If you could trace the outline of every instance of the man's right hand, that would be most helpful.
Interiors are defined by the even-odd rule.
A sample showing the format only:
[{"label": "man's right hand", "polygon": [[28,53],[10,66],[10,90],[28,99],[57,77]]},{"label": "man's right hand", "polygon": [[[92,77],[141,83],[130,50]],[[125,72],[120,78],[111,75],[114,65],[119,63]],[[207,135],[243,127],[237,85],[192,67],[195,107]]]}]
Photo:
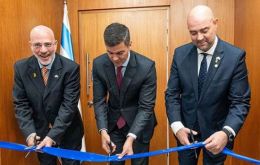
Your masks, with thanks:
[{"label": "man's right hand", "polygon": [[[111,141],[110,137],[107,132],[106,130],[102,130],[101,133],[102,148],[109,154],[113,153],[115,151],[116,147],[116,145]],[[112,152],[111,150],[112,148]]]},{"label": "man's right hand", "polygon": [[[185,127],[183,128],[181,128],[176,134],[176,136],[182,145],[189,145],[190,143],[189,139],[190,129]],[[192,133],[195,135],[197,135],[197,132],[193,130],[192,129]]]}]

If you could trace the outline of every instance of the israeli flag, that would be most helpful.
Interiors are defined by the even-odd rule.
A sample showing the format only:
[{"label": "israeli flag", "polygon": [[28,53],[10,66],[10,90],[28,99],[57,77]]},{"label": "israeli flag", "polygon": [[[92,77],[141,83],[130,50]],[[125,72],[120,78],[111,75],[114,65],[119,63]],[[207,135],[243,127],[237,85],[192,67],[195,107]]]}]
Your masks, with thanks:
[{"label": "israeli flag", "polygon": [[73,49],[72,44],[71,33],[69,21],[68,16],[67,6],[65,2],[64,6],[64,10],[63,21],[62,28],[61,41],[60,54],[67,58],[72,60],[74,61]]},{"label": "israeli flag", "polygon": [[[65,0],[64,5],[64,12],[63,19],[62,30],[61,39],[60,54],[65,57],[73,61],[74,61],[73,49],[72,44],[71,34],[69,21],[68,16],[67,5]],[[86,151],[85,143],[85,139],[83,135],[82,142],[82,146],[81,151]],[[79,99],[78,106],[79,110],[82,117],[82,112],[81,103]]]}]

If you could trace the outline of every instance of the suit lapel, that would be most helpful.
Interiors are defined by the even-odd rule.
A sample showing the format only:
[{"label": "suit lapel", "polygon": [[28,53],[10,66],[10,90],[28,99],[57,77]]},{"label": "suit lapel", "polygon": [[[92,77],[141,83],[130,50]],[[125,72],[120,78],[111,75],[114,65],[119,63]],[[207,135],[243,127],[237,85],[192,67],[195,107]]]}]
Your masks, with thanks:
[{"label": "suit lapel", "polygon": [[130,84],[133,79],[135,74],[136,74],[136,58],[135,54],[131,51],[130,53],[130,57],[129,62],[125,71],[123,78],[123,80],[120,92],[120,103],[122,103],[123,99],[123,98],[125,95],[125,93]]},{"label": "suit lapel", "polygon": [[43,93],[45,88],[43,80],[40,69],[37,59],[34,57],[32,57],[29,62],[28,75],[29,79],[31,80],[34,85],[34,86],[36,89],[37,90],[41,93]]},{"label": "suit lapel", "polygon": [[119,96],[119,89],[118,89],[116,80],[115,67],[113,63],[109,60],[107,56],[106,57],[105,67],[104,70],[105,68],[104,72],[106,73],[107,77],[108,80],[112,91],[118,98]]},{"label": "suit lapel", "polygon": [[55,55],[55,60],[53,62],[49,75],[47,85],[45,88],[44,95],[44,99],[48,96],[49,92],[53,89],[61,77],[62,75],[61,76],[62,72],[61,74],[62,69],[62,65],[59,55]]},{"label": "suit lapel", "polygon": [[222,61],[224,57],[223,50],[220,38],[219,41],[212,58],[211,61],[210,65],[208,70],[207,77],[202,88],[200,100],[201,100],[209,86],[215,74],[220,66],[221,62]]}]

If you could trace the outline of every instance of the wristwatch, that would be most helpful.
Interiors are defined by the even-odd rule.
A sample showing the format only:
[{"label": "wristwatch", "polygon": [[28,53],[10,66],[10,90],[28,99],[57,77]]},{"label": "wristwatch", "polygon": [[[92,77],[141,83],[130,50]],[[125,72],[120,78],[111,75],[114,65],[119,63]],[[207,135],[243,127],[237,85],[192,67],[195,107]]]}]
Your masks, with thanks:
[{"label": "wristwatch", "polygon": [[234,136],[228,129],[224,128],[221,130],[226,134],[228,138],[228,142],[232,142],[234,140]]}]

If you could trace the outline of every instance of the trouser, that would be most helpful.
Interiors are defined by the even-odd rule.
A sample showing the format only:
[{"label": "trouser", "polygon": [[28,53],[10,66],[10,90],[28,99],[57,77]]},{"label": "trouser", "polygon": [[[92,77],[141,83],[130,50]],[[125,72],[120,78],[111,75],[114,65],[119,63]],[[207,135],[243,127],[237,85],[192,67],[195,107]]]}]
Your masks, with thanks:
[{"label": "trouser", "polygon": [[[124,142],[126,141],[126,137],[130,126],[126,125],[124,127],[120,129],[116,128],[111,132],[109,133],[111,140],[116,146],[116,150],[113,154],[113,155],[121,153],[123,148]],[[135,140],[133,144],[133,151],[134,153],[138,153],[149,152],[149,143],[144,143],[137,140]],[[149,158],[147,157],[145,158],[132,159],[131,162],[132,165],[148,165],[149,163]],[[125,161],[113,161],[115,162],[110,162],[110,165],[124,165],[125,163]]]}]

